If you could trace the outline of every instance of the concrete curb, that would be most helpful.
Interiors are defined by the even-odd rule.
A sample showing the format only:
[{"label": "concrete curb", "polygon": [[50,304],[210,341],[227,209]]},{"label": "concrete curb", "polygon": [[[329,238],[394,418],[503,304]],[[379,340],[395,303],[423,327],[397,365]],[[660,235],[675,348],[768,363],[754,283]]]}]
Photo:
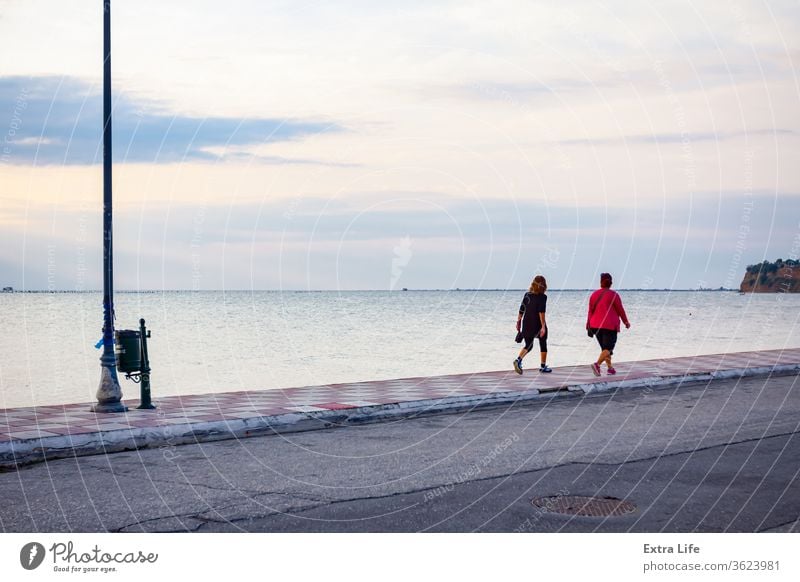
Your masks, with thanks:
[{"label": "concrete curb", "polygon": [[28,464],[61,458],[93,455],[145,448],[170,448],[177,445],[324,429],[398,420],[405,418],[506,406],[522,402],[527,403],[626,389],[653,388],[722,379],[792,374],[800,374],[800,364],[791,364],[750,368],[740,368],[677,376],[659,376],[613,381],[603,381],[565,386],[540,392],[536,389],[514,392],[500,392],[488,395],[447,397],[436,400],[420,400],[347,409],[289,413],[271,416],[255,416],[251,418],[171,425],[154,428],[125,429],[65,436],[53,436],[4,442],[0,443],[0,470],[12,470]]},{"label": "concrete curb", "polygon": [[566,391],[541,394],[535,389],[521,392],[502,392],[490,395],[453,397],[436,400],[422,400],[385,404],[348,409],[289,413],[271,416],[255,416],[251,418],[171,425],[155,428],[123,429],[111,431],[63,436],[52,436],[0,443],[0,469],[6,470],[46,460],[102,454],[144,448],[167,448],[178,445],[333,428],[399,420],[404,418],[503,406],[511,404],[552,398],[555,394],[569,396]]},{"label": "concrete curb", "polygon": [[717,379],[733,379],[749,377],[762,377],[776,375],[800,374],[800,363],[783,365],[743,368],[727,369],[703,373],[689,374],[678,376],[656,376],[626,380],[579,384],[567,387],[569,391],[576,391],[588,394],[609,392],[617,389],[654,388],[687,383],[706,382]]}]

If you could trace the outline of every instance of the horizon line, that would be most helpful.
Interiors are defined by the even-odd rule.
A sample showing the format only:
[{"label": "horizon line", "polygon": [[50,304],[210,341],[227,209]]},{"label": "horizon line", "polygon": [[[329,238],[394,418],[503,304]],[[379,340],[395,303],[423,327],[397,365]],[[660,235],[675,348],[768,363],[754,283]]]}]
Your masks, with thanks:
[{"label": "horizon line", "polygon": [[[293,293],[342,292],[462,292],[468,291],[491,292],[515,292],[526,291],[526,288],[421,288],[381,289],[291,289],[252,289],[238,288],[226,289],[116,289],[115,293],[127,294],[138,293],[166,293],[189,292],[193,293],[206,292],[289,292]],[[684,291],[724,292],[740,291],[739,289],[722,287],[712,288],[668,288],[617,288],[618,291],[663,292]],[[102,293],[103,289],[86,289],[82,290],[70,289],[13,289],[9,291],[3,290],[0,294],[29,293],[71,293],[75,294],[88,293]],[[597,287],[590,288],[571,288],[547,289],[553,292],[576,292],[595,291]]]}]

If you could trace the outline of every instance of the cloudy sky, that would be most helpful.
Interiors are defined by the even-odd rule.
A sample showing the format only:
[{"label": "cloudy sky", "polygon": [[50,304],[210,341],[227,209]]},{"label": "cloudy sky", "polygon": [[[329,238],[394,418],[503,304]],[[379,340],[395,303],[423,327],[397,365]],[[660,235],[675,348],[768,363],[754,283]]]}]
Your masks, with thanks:
[{"label": "cloudy sky", "polygon": [[[800,255],[800,7],[796,1],[372,2],[113,0],[115,266],[118,289],[292,289],[521,288],[542,271],[553,288],[592,288],[600,271],[612,271],[619,287],[681,288],[738,286],[747,264]],[[0,0],[0,284],[32,289],[100,289],[102,184],[102,2],[85,0]]]}]

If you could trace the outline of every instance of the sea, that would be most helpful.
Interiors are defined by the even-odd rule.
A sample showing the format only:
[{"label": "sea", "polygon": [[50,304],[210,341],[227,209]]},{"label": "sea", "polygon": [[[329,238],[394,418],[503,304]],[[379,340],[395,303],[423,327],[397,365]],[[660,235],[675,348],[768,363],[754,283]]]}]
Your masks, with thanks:
[{"label": "sea", "polygon": [[[524,291],[451,290],[447,291],[189,291],[119,292],[115,295],[116,329],[137,329],[141,317],[152,332],[148,343],[151,369],[151,388],[154,401],[166,396],[269,389],[361,381],[509,370],[520,346],[514,342],[516,315]],[[0,293],[0,409],[94,401],[100,375],[98,342],[102,326],[102,293],[21,293]],[[633,327],[621,332],[615,353],[616,362],[706,354],[800,347],[800,294],[743,294],[727,291],[619,291]],[[587,301],[591,291],[566,291],[548,290],[549,364],[553,366],[588,364],[599,354],[598,344],[585,333]],[[138,398],[140,387],[120,374],[124,400]],[[532,354],[525,362],[534,369],[538,364],[538,354]]]}]

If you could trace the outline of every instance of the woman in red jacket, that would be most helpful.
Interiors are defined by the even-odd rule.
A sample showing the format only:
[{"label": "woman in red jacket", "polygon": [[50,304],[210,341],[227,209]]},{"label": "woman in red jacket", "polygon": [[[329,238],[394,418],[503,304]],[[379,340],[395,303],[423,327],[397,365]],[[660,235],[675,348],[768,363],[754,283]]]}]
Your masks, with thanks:
[{"label": "woman in red jacket", "polygon": [[617,339],[617,335],[620,330],[620,318],[628,330],[630,325],[619,294],[611,290],[612,276],[608,273],[602,273],[600,277],[600,289],[594,291],[590,297],[586,327],[589,334],[596,337],[601,348],[601,352],[596,362],[591,365],[592,371],[596,377],[601,375],[600,363],[606,362],[607,367],[607,373],[613,376],[617,371],[613,368],[611,358]]}]

